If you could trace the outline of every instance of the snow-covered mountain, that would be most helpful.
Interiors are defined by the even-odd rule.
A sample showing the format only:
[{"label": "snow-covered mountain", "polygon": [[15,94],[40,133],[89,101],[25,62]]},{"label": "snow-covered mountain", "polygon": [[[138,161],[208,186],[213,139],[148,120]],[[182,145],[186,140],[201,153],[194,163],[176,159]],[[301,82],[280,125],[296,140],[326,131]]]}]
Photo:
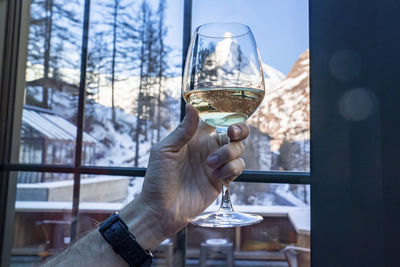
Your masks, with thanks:
[{"label": "snow-covered mountain", "polygon": [[285,77],[285,75],[278,70],[265,63],[262,63],[263,72],[264,72],[265,85],[265,89],[267,93],[274,89]]},{"label": "snow-covered mountain", "polygon": [[[276,83],[276,85],[266,89],[265,97],[259,109],[249,122],[272,137],[271,146],[272,151],[277,151],[284,140],[291,142],[296,141],[309,139],[310,108],[309,103],[309,49],[302,54],[294,65],[286,78],[281,81]],[[278,81],[281,76],[277,75],[270,78],[271,81]],[[265,83],[268,84],[268,78]],[[269,74],[268,70],[266,76]]]}]

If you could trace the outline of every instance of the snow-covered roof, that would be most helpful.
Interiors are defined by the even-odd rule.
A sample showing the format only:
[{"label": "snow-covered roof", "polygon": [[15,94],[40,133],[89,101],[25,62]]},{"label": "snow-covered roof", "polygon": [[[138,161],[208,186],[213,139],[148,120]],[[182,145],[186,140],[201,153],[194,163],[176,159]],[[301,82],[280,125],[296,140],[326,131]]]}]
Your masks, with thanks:
[{"label": "snow-covered roof", "polygon": [[[67,141],[75,141],[77,127],[65,119],[50,111],[38,108],[25,105],[23,111],[22,122],[28,125],[37,131],[46,138],[54,140]],[[88,143],[96,143],[95,139],[86,133],[84,131],[83,136],[83,142]]]},{"label": "snow-covered roof", "polygon": [[[304,207],[274,206],[264,206],[242,205],[235,205],[235,210],[242,212],[259,214],[264,217],[288,217],[295,229],[300,234],[310,234],[311,227],[310,214],[310,207]],[[72,208],[72,202],[36,201],[16,201],[15,203],[15,208],[17,212],[70,212]],[[121,209],[125,204],[121,202],[80,202],[79,206],[80,212],[91,213],[112,213]],[[219,207],[219,205],[212,205],[206,209],[206,212],[211,212],[216,211]]]}]

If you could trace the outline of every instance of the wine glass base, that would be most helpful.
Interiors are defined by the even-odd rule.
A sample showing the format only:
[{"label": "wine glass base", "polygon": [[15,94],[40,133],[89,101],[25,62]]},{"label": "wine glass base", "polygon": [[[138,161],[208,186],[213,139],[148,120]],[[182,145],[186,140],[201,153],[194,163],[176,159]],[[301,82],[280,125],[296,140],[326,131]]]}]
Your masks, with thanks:
[{"label": "wine glass base", "polygon": [[259,215],[243,213],[239,212],[224,213],[216,211],[218,212],[202,214],[193,219],[191,223],[197,226],[206,227],[227,228],[231,227],[235,227],[246,226],[256,224],[262,221],[263,217]]}]

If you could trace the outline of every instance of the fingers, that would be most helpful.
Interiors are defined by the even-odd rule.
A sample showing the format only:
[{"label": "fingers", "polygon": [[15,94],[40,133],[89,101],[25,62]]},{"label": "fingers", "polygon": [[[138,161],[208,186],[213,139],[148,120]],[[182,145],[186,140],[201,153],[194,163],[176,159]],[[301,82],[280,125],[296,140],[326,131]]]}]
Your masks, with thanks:
[{"label": "fingers", "polygon": [[219,148],[218,150],[207,158],[207,163],[210,168],[216,168],[233,160],[238,158],[243,154],[244,150],[244,145],[240,142],[233,142]]},{"label": "fingers", "polygon": [[213,171],[213,176],[215,179],[219,179],[232,181],[238,176],[241,174],[245,167],[245,164],[243,159],[241,158],[237,158],[221,166]]},{"label": "fingers", "polygon": [[228,136],[230,137],[231,141],[241,141],[248,137],[250,130],[246,123],[239,123],[237,124],[231,125],[228,129]]},{"label": "fingers", "polygon": [[160,147],[173,151],[177,151],[181,149],[186,143],[190,141],[193,136],[196,132],[199,122],[199,118],[197,113],[194,107],[190,105],[186,105],[186,114],[183,120],[173,132],[163,139],[160,143]]},{"label": "fingers", "polygon": [[213,127],[208,124],[202,120],[200,120],[199,126],[199,130],[209,134],[214,132],[215,131],[215,127]]}]

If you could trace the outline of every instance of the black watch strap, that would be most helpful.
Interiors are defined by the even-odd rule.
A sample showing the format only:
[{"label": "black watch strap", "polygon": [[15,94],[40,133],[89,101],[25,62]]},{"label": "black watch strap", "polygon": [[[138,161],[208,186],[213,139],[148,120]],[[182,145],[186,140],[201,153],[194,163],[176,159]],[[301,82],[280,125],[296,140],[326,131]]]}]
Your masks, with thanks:
[{"label": "black watch strap", "polygon": [[129,232],[128,228],[119,215],[116,212],[115,214],[106,219],[99,227],[99,231],[104,238],[112,247],[114,251],[118,254],[132,267],[150,267],[152,260],[152,254],[149,252],[144,250],[137,242],[134,236]]}]

